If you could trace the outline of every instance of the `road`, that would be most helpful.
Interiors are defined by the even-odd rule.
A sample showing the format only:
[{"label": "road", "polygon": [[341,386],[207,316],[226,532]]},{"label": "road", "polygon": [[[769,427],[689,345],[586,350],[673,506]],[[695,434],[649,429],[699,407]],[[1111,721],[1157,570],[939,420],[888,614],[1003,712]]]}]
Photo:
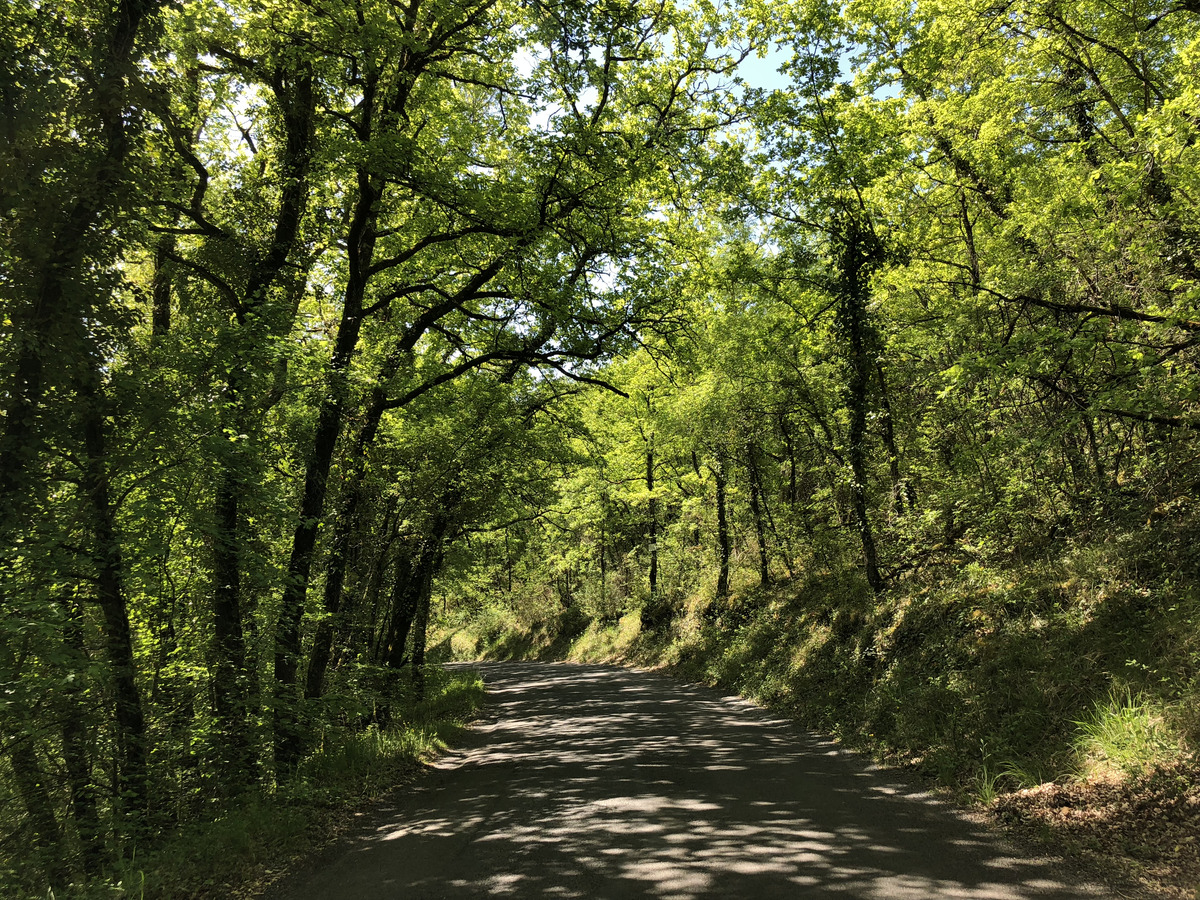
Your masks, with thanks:
[{"label": "road", "polygon": [[739,700],[651,673],[601,666],[531,663],[479,664],[490,693],[485,719],[472,730],[465,745],[372,815],[371,822],[310,871],[297,873],[271,895],[286,900],[365,900],[502,897],[609,898],[884,898],[892,900],[1051,898],[1070,900],[1107,896],[1100,887],[1077,883],[1054,861],[1022,859],[985,828],[841,748]]}]

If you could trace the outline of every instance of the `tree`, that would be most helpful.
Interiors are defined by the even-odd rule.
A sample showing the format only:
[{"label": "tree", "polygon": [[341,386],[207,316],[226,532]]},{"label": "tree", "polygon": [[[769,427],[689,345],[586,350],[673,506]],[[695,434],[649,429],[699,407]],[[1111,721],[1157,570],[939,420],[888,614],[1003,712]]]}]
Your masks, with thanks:
[{"label": "tree", "polygon": [[[55,616],[54,609],[23,595],[25,522],[51,495],[53,478],[46,478],[47,451],[66,441],[79,450],[78,499],[89,520],[84,554],[93,569],[94,600],[99,607],[114,699],[118,769],[114,793],[121,814],[140,824],[148,809],[146,729],[129,624],[120,541],[115,531],[109,460],[103,329],[118,315],[106,297],[115,282],[116,251],[110,235],[124,226],[133,180],[129,158],[138,123],[129,110],[131,73],[140,57],[142,37],[156,14],[158,3],[129,0],[99,14],[53,4],[16,8],[7,13],[1,52],[4,58],[4,176],[0,192],[5,250],[2,258],[6,333],[0,364],[0,395],[5,399],[0,439],[0,603],[9,615],[0,639],[7,681],[28,677],[28,650],[17,636]],[[30,819],[36,823],[36,842],[48,850],[47,879],[61,887],[69,869],[48,847],[61,840],[32,740],[20,740],[11,761]],[[79,826],[89,845],[87,865],[95,866],[95,843],[87,775],[74,755],[71,764]],[[15,708],[20,732],[37,704]],[[69,423],[65,433],[54,419]]]}]

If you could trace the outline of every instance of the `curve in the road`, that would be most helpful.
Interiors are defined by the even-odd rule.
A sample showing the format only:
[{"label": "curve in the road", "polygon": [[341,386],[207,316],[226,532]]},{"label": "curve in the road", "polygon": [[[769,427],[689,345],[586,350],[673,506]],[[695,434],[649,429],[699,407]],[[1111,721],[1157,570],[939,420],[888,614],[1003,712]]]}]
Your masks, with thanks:
[{"label": "curve in the road", "polygon": [[523,663],[478,665],[490,689],[487,716],[460,751],[443,759],[417,790],[398,797],[332,861],[283,885],[274,896],[291,900],[373,900],[450,897],[669,898],[935,898],[1076,900],[1106,896],[1098,886],[1077,883],[1055,861],[1023,859],[990,832],[840,748],[740,701],[650,673],[603,666]]}]

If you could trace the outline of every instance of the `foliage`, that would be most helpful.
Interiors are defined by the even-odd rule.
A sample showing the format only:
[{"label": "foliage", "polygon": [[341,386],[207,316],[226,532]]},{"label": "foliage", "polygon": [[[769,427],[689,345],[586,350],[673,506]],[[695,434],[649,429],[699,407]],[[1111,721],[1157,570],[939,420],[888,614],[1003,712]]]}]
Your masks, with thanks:
[{"label": "foliage", "polygon": [[1005,823],[1021,825],[1057,852],[1082,853],[1120,878],[1139,871],[1159,885],[1189,888],[1198,864],[1194,851],[1196,734],[1186,726],[1197,704],[1194,619],[1200,607],[1193,587],[1180,585],[1173,574],[1196,557],[1185,527],[1151,525],[1025,563],[973,567],[967,578],[915,577],[876,599],[851,562],[769,589],[747,589],[714,623],[700,598],[666,632],[637,631],[634,615],[615,626],[495,634],[489,643],[460,642],[463,658],[542,658],[664,666],[683,678],[714,684],[758,701],[878,758],[954,790],[957,795],[988,807]]},{"label": "foliage", "polygon": [[25,2],[3,12],[4,173],[1,188],[0,474],[0,678],[6,685],[0,826],[6,852],[31,887],[100,879],[217,807],[307,785],[304,760],[330,733],[391,712],[363,707],[363,697],[411,663],[416,694],[424,691],[426,636],[435,579],[471,570],[467,542],[536,500],[561,456],[546,424],[559,403],[637,336],[676,317],[654,280],[663,265],[662,172],[689,173],[700,163],[705,136],[728,122],[728,55],[710,51],[721,22],[678,6],[412,4],[402,16],[394,4],[123,0],[109,8]]},{"label": "foliage", "polygon": [[343,729],[328,732],[320,747],[304,761],[298,778],[273,796],[247,798],[216,811],[210,820],[193,823],[154,851],[123,861],[109,884],[68,891],[65,896],[180,898],[235,895],[261,889],[264,884],[286,871],[286,862],[306,857],[330,838],[345,815],[405,784],[428,758],[444,749],[483,704],[483,683],[475,672],[439,677],[428,685],[425,701],[400,700],[404,708],[388,726],[373,725],[362,731]]},{"label": "foliage", "polygon": [[1179,741],[1166,727],[1161,714],[1147,698],[1135,696],[1127,689],[1119,694],[1111,694],[1107,700],[1096,703],[1090,716],[1079,724],[1077,749],[1091,771],[1110,768],[1122,773],[1135,772],[1171,761],[1180,755]]},{"label": "foliage", "polygon": [[[984,793],[1061,770],[1076,753],[1074,722],[1088,722],[1112,759],[1144,758],[1166,732],[1196,742],[1196,562],[1172,536],[1194,522],[1200,317],[1198,14],[1194,3],[978,5],[967,0],[552,4],[123,0],[111,5],[23,1],[0,13],[0,235],[0,748],[0,840],[11,868],[35,888],[103,880],[217,809],[316,789],[307,761],[336,734],[344,768],[359,767],[350,737],[395,715],[397,684],[428,692],[426,653],[662,652],[700,673],[803,704],[810,721],[876,740]],[[771,45],[786,57],[775,86],[741,83],[739,61]]]}]

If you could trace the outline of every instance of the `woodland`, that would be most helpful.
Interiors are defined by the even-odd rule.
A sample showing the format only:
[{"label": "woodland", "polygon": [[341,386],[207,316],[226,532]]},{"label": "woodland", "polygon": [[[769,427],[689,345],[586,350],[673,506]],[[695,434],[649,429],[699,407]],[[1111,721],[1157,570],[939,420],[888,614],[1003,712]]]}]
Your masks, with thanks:
[{"label": "woodland", "polygon": [[[17,0],[0,8],[0,891],[17,896],[127,896],[161,848],[247,809],[278,818],[364,754],[424,753],[443,719],[467,716],[477,684],[447,678],[427,659],[540,652],[591,635],[728,682],[990,799],[1104,762],[1125,781],[1178,764],[1200,745],[1200,556],[1192,549],[1200,468],[1200,5],[1196,0],[603,0]],[[744,75],[755,61],[779,73],[757,83]]]}]

